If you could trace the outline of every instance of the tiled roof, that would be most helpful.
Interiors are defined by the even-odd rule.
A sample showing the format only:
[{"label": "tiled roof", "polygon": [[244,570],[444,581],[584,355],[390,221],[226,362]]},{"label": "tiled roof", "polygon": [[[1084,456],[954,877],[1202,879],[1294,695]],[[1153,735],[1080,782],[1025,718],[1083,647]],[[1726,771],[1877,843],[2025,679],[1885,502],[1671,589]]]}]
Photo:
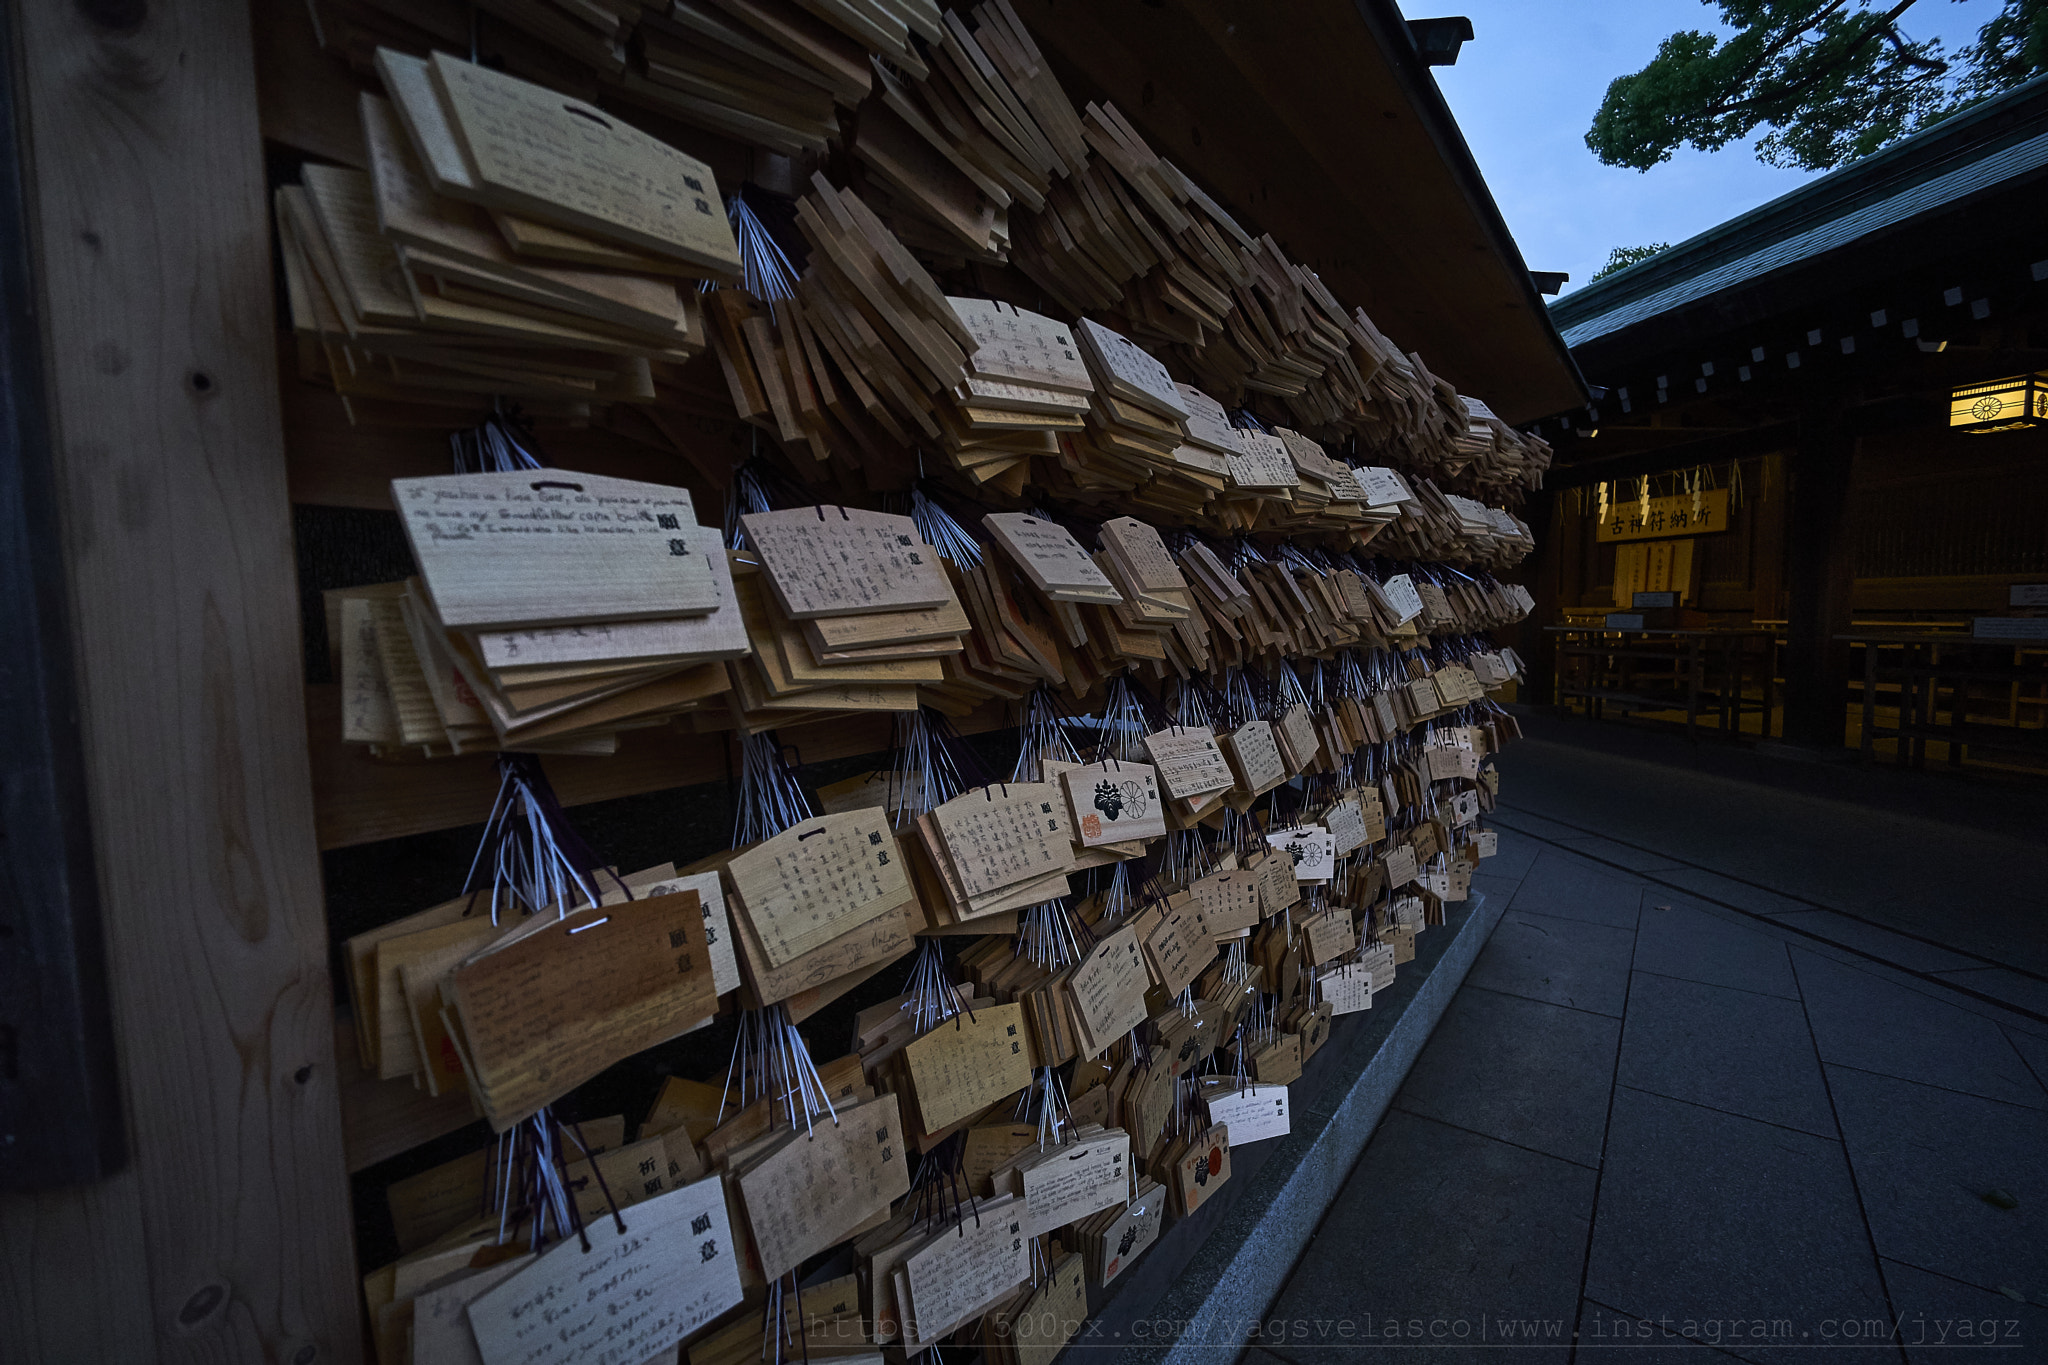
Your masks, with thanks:
[{"label": "tiled roof", "polygon": [[1550,310],[1567,344],[1576,347],[1683,305],[1821,255],[1958,202],[1999,184],[2039,174],[2048,162],[2048,78],[2038,78],[2007,93],[1559,300]]}]

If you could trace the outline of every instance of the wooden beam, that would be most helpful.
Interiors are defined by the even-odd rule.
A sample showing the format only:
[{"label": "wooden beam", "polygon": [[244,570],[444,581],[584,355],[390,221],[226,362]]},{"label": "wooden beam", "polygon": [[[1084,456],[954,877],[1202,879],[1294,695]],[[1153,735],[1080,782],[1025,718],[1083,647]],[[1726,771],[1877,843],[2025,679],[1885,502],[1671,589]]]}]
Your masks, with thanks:
[{"label": "wooden beam", "polygon": [[101,1],[11,6],[20,28],[17,80],[32,198],[83,722],[86,773],[133,1166],[113,1183],[7,1210],[1,1260],[11,1324],[27,1318],[31,1353],[40,1359],[350,1361],[362,1359],[327,960],[300,682],[299,637],[274,354],[270,239],[248,9],[241,0]]},{"label": "wooden beam", "polygon": [[1785,669],[1784,738],[1790,742],[1822,748],[1839,748],[1844,744],[1851,647],[1833,637],[1850,629],[1853,573],[1849,497],[1858,438],[1845,429],[1842,407],[1831,405],[1810,410],[1801,420],[1798,452],[1790,463],[1790,505],[1784,561],[1789,599]]},{"label": "wooden beam", "polygon": [[[373,759],[365,747],[341,743],[339,686],[316,685],[306,688],[307,746],[311,755],[320,848],[332,849],[477,823],[486,819],[499,786],[493,751],[414,762]],[[726,779],[736,769],[727,761],[732,732],[699,734],[680,724],[622,733],[617,754],[603,757],[549,756],[542,761],[558,799],[567,807]],[[892,742],[892,713],[849,713],[776,731],[802,764],[886,753]],[[985,733],[1014,723],[1005,704],[989,703],[954,723],[962,735]]]}]

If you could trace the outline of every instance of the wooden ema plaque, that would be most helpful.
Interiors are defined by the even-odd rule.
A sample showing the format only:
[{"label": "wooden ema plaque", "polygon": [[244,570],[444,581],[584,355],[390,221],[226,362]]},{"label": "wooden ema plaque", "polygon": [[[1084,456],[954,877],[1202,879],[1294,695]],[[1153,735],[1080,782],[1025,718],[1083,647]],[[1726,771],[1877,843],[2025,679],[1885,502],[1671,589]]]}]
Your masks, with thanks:
[{"label": "wooden ema plaque", "polygon": [[876,807],[822,816],[801,822],[732,859],[727,869],[768,966],[780,968],[911,899],[907,874],[884,808]]},{"label": "wooden ema plaque", "polygon": [[1068,769],[1059,774],[1082,846],[1088,847],[1162,837],[1167,833],[1161,795],[1154,768],[1148,764],[1111,760]]},{"label": "wooden ema plaque", "polygon": [[1149,978],[1135,928],[1126,923],[1100,939],[1068,975],[1067,986],[1089,1055],[1097,1055],[1146,1019],[1145,994]]},{"label": "wooden ema plaque", "polygon": [[1095,387],[1068,327],[1048,318],[997,301],[950,297],[946,300],[979,347],[969,357],[977,374],[1007,379],[1023,386],[1079,394],[1093,393]]},{"label": "wooden ema plaque", "polygon": [[710,1017],[717,1007],[711,957],[704,942],[704,919],[698,895],[684,891],[579,912],[539,926],[455,970],[454,997],[467,1041],[472,1084],[495,1128],[500,1132],[618,1060],[671,1038]]},{"label": "wooden ema plaque", "polygon": [[935,808],[931,815],[962,889],[970,897],[983,896],[1007,886],[1060,871],[1070,863],[1073,842],[1065,798],[1056,782],[1000,784],[974,789]]},{"label": "wooden ema plaque", "polygon": [[903,1049],[917,1106],[921,1131],[935,1134],[1029,1086],[1035,1061],[1021,1003],[980,1007],[943,1021]]},{"label": "wooden ema plaque", "polygon": [[546,88],[436,51],[431,72],[450,122],[460,138],[477,199],[493,207],[520,211],[686,262],[713,279],[737,283],[741,275],[740,256],[711,170],[703,163],[626,124],[616,116]]},{"label": "wooden ema plaque", "polygon": [[1234,870],[1210,874],[1191,883],[1190,890],[1201,917],[1203,931],[1213,938],[1256,927],[1260,919],[1261,879],[1256,871]]},{"label": "wooden ema plaque", "polygon": [[816,1253],[841,1241],[910,1188],[897,1096],[883,1095],[852,1106],[840,1106],[837,1117],[814,1116],[809,1131],[792,1130],[770,1154],[756,1161],[736,1178],[764,1276],[772,1281]]},{"label": "wooden ema plaque", "polygon": [[825,505],[743,515],[742,525],[755,548],[786,615],[793,620],[940,609],[956,600],[935,552],[923,543],[910,517]]},{"label": "wooden ema plaque", "polygon": [[1235,782],[1230,769],[1208,726],[1185,727],[1173,726],[1145,737],[1147,751],[1158,773],[1160,783],[1174,799],[1192,802],[1207,794],[1229,789]]},{"label": "wooden ema plaque", "polygon": [[687,489],[557,470],[502,472],[393,480],[393,497],[437,616],[451,630],[485,630],[705,614],[719,604],[709,556],[725,554],[716,532],[698,526]]}]

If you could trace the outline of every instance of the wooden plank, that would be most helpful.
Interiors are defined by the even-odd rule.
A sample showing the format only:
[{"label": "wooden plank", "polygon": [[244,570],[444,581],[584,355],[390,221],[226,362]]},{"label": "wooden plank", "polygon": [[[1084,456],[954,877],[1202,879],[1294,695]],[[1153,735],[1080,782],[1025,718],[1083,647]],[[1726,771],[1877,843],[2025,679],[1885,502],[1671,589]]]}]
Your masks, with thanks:
[{"label": "wooden plank", "polygon": [[149,1278],[141,1236],[140,1181],[132,1167],[103,1182],[29,1194],[0,1194],[0,1321],[6,1322],[9,1354],[33,1361],[75,1360],[145,1362],[157,1359],[147,1302],[139,1291]]},{"label": "wooden plank", "polygon": [[[481,822],[487,816],[498,787],[494,755],[488,753],[419,761],[385,761],[372,758],[363,747],[341,743],[339,686],[317,684],[304,689],[320,847],[337,848]],[[616,755],[601,757],[549,756],[542,762],[564,807],[727,779],[729,733],[701,734],[675,726],[623,732]],[[891,744],[891,713],[837,713],[831,718],[776,731],[803,764],[885,752]],[[986,732],[1012,724],[999,704],[989,704],[955,723],[962,734]]]},{"label": "wooden plank", "polygon": [[357,94],[366,87],[338,57],[320,50],[309,3],[265,3],[261,0],[249,5],[255,48],[260,127],[264,139],[344,165],[367,169],[367,154],[357,107]]},{"label": "wooden plank", "polygon": [[[302,726],[297,616],[277,400],[268,220],[248,8],[237,0],[196,0],[183,6],[19,6],[19,80],[34,201],[51,380],[91,806],[133,1157],[133,1197],[49,1200],[35,1237],[6,1237],[9,1284],[24,1284],[43,1359],[361,1359],[317,849]],[[101,1258],[104,1237],[121,1236],[143,1253]],[[144,1316],[147,1342],[106,1315]],[[71,1276],[102,1290],[81,1311]],[[117,1234],[96,1220],[125,1214]]]},{"label": "wooden plank", "polygon": [[[480,1119],[465,1088],[451,1089],[438,1098],[403,1079],[385,1082],[363,1068],[356,1048],[346,1044],[337,1048],[337,1063],[341,1071],[341,1099],[347,1167],[351,1175]],[[346,1040],[354,1026],[348,1011],[336,1012],[335,1033]]]},{"label": "wooden plank", "polygon": [[[446,430],[351,425],[338,395],[286,373],[281,383],[289,496],[292,503],[392,509],[390,480],[449,473],[452,466]],[[723,500],[699,472],[701,467],[722,468],[739,463],[746,449],[743,425],[735,420],[681,415],[671,424],[682,439],[690,440],[696,460],[601,429],[546,428],[537,434],[536,446],[556,466],[592,473],[689,487],[702,515],[714,517]],[[479,402],[478,422],[488,409]]]}]

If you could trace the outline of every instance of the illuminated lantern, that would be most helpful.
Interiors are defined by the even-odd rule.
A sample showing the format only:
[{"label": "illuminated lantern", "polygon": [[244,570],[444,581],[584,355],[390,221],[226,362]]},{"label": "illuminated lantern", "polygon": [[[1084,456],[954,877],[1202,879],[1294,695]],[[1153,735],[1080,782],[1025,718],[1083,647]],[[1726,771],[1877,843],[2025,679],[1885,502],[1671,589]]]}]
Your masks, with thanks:
[{"label": "illuminated lantern", "polygon": [[2006,378],[1958,387],[1951,394],[1950,428],[1975,433],[1986,433],[2048,425],[2048,374],[2037,373]]}]

